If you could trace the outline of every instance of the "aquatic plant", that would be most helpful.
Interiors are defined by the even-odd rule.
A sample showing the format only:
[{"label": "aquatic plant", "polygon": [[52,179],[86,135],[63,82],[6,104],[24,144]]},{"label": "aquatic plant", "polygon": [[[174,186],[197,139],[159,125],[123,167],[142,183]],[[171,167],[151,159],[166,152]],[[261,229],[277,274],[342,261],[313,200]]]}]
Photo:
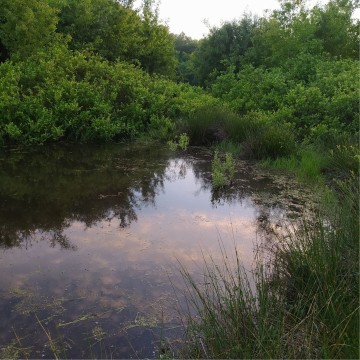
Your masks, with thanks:
[{"label": "aquatic plant", "polygon": [[236,156],[240,154],[241,152],[241,145],[231,140],[223,140],[218,143],[214,145],[214,149],[221,153],[230,153],[234,156]]},{"label": "aquatic plant", "polygon": [[225,153],[225,161],[220,159],[218,151],[216,149],[212,163],[212,184],[215,189],[231,184],[234,178],[235,172],[235,162],[233,157],[231,153]]},{"label": "aquatic plant", "polygon": [[179,137],[174,140],[169,140],[167,143],[171,151],[173,151],[177,150],[178,146],[181,149],[185,151],[187,148],[189,144],[189,138],[187,134],[185,133],[183,133],[179,135]]}]

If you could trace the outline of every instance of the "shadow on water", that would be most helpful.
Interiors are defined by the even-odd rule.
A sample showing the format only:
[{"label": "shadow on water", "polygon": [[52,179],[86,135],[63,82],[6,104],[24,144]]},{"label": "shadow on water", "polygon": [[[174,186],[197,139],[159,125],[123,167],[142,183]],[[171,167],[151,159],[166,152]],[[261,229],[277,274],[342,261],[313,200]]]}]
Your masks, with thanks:
[{"label": "shadow on water", "polygon": [[18,357],[54,357],[45,330],[52,335],[61,352],[59,357],[100,357],[104,358],[154,357],[157,343],[163,337],[177,337],[182,332],[175,308],[180,306],[182,299],[174,295],[174,291],[181,294],[183,285],[175,264],[180,261],[200,280],[203,256],[208,253],[217,256],[219,232],[229,252],[235,244],[243,255],[245,265],[250,266],[254,244],[260,236],[270,241],[273,227],[280,227],[284,219],[298,216],[304,209],[307,199],[306,191],[289,178],[262,173],[252,164],[239,161],[236,179],[230,188],[213,192],[211,184],[211,151],[195,147],[184,153],[172,153],[160,146],[114,144],[103,146],[57,146],[28,151],[7,151],[0,155],[0,283],[0,305],[3,309],[0,324],[0,354],[14,346],[28,349]]},{"label": "shadow on water", "polygon": [[125,228],[137,219],[136,210],[140,211],[142,206],[154,205],[156,193],[162,189],[168,157],[165,151],[153,148],[151,153],[140,148],[118,147],[83,147],[65,147],[27,152],[13,152],[4,154],[1,160],[0,189],[0,246],[7,248],[15,246],[30,246],[36,232],[41,232],[50,242],[51,246],[57,245],[65,249],[73,249],[73,246],[62,232],[73,221],[82,221],[88,228],[104,219],[119,218],[121,227]]}]

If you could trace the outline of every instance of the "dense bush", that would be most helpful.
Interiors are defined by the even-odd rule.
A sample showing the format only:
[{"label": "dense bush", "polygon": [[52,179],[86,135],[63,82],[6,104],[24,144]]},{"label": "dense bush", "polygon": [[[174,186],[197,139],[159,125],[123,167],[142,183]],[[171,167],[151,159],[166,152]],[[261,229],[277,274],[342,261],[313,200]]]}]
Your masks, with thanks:
[{"label": "dense bush", "polygon": [[[93,0],[84,1],[64,0],[37,0],[32,2],[0,0],[3,11],[0,15],[0,116],[0,142],[7,144],[36,144],[62,140],[86,142],[132,138],[142,135],[168,140],[178,133],[188,132],[192,144],[207,145],[225,140],[241,145],[243,155],[252,158],[271,158],[294,155],[302,145],[315,147],[326,153],[338,145],[353,146],[357,144],[359,108],[356,81],[359,63],[353,53],[357,30],[351,17],[356,2],[331,0],[328,5],[307,10],[300,1],[282,2],[281,8],[266,18],[257,18],[245,15],[241,19],[210,30],[209,36],[197,42],[183,35],[171,36],[167,28],[159,23],[158,14],[151,1],[143,1],[141,11],[133,10],[131,1]],[[176,66],[174,42],[178,53],[178,79],[207,86],[208,95],[200,88],[172,82]],[[335,36],[331,24],[341,33],[330,40],[324,30]],[[342,45],[344,53],[339,56]]]},{"label": "dense bush", "polygon": [[189,114],[200,104],[212,103],[214,100],[197,89],[186,85],[180,85],[161,77],[153,77],[133,65],[122,62],[111,63],[91,53],[73,52],[62,47],[55,47],[46,52],[40,52],[19,63],[6,62],[0,65],[0,90],[0,131],[2,142],[31,144],[43,143],[63,139],[73,141],[105,141],[117,139],[131,138],[150,130],[155,137],[158,130],[162,137],[170,137],[173,130],[172,120],[181,115]]}]

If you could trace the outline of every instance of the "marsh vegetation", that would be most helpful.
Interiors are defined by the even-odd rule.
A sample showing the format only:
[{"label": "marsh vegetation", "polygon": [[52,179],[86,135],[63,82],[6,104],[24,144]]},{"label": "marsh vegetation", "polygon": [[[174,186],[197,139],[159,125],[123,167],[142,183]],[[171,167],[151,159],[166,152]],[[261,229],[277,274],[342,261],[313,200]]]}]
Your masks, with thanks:
[{"label": "marsh vegetation", "polygon": [[[359,137],[358,58],[359,20],[354,17],[358,0],[334,0],[309,8],[305,1],[280,1],[279,9],[261,17],[243,14],[238,19],[210,29],[209,36],[195,41],[184,34],[175,35],[159,20],[156,1],[144,0],[137,9],[132,1],[98,0],[0,0],[0,153],[1,175],[0,236],[5,277],[1,297],[8,300],[6,329],[16,326],[13,343],[4,328],[1,332],[2,356],[26,357],[28,353],[18,353],[19,348],[27,348],[12,311],[36,314],[33,329],[39,327],[49,345],[54,336],[49,324],[65,307],[64,302],[93,297],[80,293],[74,298],[55,293],[39,301],[37,290],[49,283],[58,284],[58,289],[69,289],[61,281],[61,270],[50,278],[34,276],[47,271],[29,266],[50,258],[58,266],[67,266],[65,254],[77,254],[87,246],[82,242],[100,223],[103,229],[114,221],[120,232],[136,224],[140,213],[153,207],[165,184],[174,178],[185,181],[190,172],[201,186],[194,193],[208,192],[207,203],[216,208],[229,205],[239,206],[249,194],[253,205],[263,204],[256,194],[266,191],[268,200],[256,220],[260,228],[269,230],[279,222],[265,221],[284,206],[288,218],[299,206],[291,195],[286,200],[278,190],[289,187],[294,175],[302,182],[309,184],[319,198],[317,211],[306,212],[303,222],[295,222],[272,233],[273,238],[266,250],[270,259],[257,262],[253,271],[245,270],[240,251],[227,249],[227,254],[235,253],[235,261],[227,264],[230,255],[218,260],[219,249],[213,248],[213,259],[196,257],[196,264],[205,261],[205,283],[194,277],[184,260],[182,272],[190,291],[189,300],[200,319],[189,313],[186,323],[189,336],[200,341],[189,344],[190,355],[201,357],[291,357],[358,358],[358,231]],[[106,296],[114,278],[107,274],[97,286],[96,295],[105,303],[100,313],[117,320],[124,325],[122,295],[118,293],[118,302]],[[95,343],[104,345],[104,333],[118,333],[95,323],[92,330],[84,330]],[[93,318],[78,304],[79,310],[75,318],[68,314],[63,323],[78,326]],[[280,178],[287,174],[285,183],[271,188],[268,175],[257,175],[256,165],[266,174],[276,170]],[[152,317],[144,318],[133,309],[124,314],[136,324],[153,324]],[[192,232],[179,227],[171,235],[185,244]],[[149,241],[138,234],[132,252],[140,253]],[[153,146],[158,160],[154,162],[149,154],[131,143]],[[124,289],[138,277],[127,275],[118,287]],[[23,286],[34,274],[31,293]],[[110,268],[98,258],[98,272]],[[116,352],[99,353],[97,349],[94,356],[113,356]],[[194,223],[206,221],[202,214],[197,214]],[[111,249],[104,232],[98,237]],[[135,347],[142,347],[143,334],[137,338]],[[61,249],[62,253],[49,255],[49,249]],[[249,174],[254,175],[254,183],[249,185]],[[23,264],[11,272],[13,264]],[[224,262],[220,272],[217,260]],[[86,236],[79,235],[84,225]],[[157,227],[153,233],[163,236]],[[73,160],[80,154],[83,161]],[[180,191],[178,183],[172,191]],[[9,285],[18,276],[17,284]],[[29,306],[22,307],[25,298]]]}]

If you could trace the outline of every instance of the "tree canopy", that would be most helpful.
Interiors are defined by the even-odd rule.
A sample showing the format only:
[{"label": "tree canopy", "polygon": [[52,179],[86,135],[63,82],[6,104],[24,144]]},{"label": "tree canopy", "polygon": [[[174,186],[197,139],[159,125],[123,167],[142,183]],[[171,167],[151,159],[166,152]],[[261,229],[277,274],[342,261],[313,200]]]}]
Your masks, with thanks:
[{"label": "tree canopy", "polygon": [[60,42],[66,44],[70,50],[89,51],[111,61],[120,60],[140,65],[150,73],[156,73],[173,76],[176,65],[176,61],[173,38],[169,32],[168,28],[160,23],[152,1],[144,0],[141,13],[133,8],[134,0],[124,0],[120,1],[110,0],[37,0],[30,1],[21,0],[0,0],[2,12],[0,16],[0,61],[8,58],[22,60],[40,50],[53,46]]}]

